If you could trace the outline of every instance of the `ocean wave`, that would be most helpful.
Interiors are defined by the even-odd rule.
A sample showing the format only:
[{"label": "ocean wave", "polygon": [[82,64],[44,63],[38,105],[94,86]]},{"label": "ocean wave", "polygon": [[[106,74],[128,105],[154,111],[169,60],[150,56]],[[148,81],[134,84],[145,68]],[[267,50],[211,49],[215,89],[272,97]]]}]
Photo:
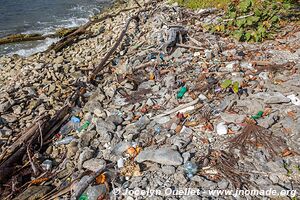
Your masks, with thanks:
[{"label": "ocean wave", "polygon": [[47,50],[48,47],[52,44],[58,41],[60,39],[58,38],[48,38],[43,41],[43,42],[39,44],[35,47],[27,49],[22,49],[12,52],[7,55],[10,55],[17,54],[24,57],[27,57],[36,53],[41,52]]}]

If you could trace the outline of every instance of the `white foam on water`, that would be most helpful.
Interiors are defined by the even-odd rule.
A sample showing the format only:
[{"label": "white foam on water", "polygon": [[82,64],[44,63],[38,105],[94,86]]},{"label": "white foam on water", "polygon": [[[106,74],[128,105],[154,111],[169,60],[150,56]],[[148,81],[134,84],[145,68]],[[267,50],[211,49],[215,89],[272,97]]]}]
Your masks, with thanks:
[{"label": "white foam on water", "polygon": [[48,38],[46,39],[40,44],[33,48],[27,49],[21,49],[11,53],[8,54],[10,55],[17,54],[24,57],[27,57],[36,53],[41,52],[47,50],[48,47],[52,44],[58,41],[60,39],[58,38]]}]

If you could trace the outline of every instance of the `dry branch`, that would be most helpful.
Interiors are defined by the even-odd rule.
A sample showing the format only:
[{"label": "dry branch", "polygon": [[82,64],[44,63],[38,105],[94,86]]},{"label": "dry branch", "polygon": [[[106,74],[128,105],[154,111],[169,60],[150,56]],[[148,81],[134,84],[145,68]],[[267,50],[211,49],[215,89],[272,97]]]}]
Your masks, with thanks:
[{"label": "dry branch", "polygon": [[138,11],[136,15],[133,16],[128,19],[124,28],[120,34],[119,38],[117,40],[113,46],[108,52],[105,56],[101,61],[99,65],[93,70],[91,75],[89,79],[90,82],[94,80],[97,74],[101,71],[102,71],[105,65],[105,64],[112,54],[115,52],[122,41],[128,29],[129,25],[132,20],[138,20],[138,15],[142,12],[144,12],[148,10],[149,9],[143,9],[139,11]]}]

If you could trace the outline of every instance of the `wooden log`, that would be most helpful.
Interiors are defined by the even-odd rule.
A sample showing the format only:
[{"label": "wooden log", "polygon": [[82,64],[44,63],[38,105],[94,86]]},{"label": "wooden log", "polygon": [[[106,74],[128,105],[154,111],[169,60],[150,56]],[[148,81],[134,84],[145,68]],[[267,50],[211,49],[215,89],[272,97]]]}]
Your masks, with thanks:
[{"label": "wooden log", "polygon": [[45,35],[35,34],[14,34],[16,35],[12,35],[2,38],[0,38],[0,45],[12,43],[16,43],[28,41],[32,41],[43,40],[50,37],[56,37],[56,35],[54,34]]}]

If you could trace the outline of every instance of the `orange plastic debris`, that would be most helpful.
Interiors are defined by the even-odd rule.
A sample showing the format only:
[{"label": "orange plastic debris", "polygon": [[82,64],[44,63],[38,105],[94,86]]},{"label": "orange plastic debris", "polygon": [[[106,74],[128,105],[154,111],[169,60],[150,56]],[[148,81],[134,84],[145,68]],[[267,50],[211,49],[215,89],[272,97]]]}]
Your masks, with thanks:
[{"label": "orange plastic debris", "polygon": [[154,80],[155,78],[155,76],[153,72],[151,72],[150,71],[149,80]]},{"label": "orange plastic debris", "polygon": [[295,153],[295,152],[288,149],[284,149],[282,153],[282,157],[294,156],[298,153]]},{"label": "orange plastic debris", "polygon": [[137,154],[137,152],[135,148],[133,147],[131,147],[127,149],[127,153],[132,157],[135,157]]},{"label": "orange plastic debris", "polygon": [[296,115],[295,112],[291,111],[288,111],[287,114],[290,118],[295,119],[296,119]]},{"label": "orange plastic debris", "polygon": [[196,121],[188,121],[190,122],[187,122],[186,121],[185,126],[189,127],[193,127],[198,125],[199,123]]},{"label": "orange plastic debris", "polygon": [[106,182],[106,178],[105,174],[101,173],[103,174],[100,174],[100,175],[96,177],[96,183],[99,184],[104,184]]},{"label": "orange plastic debris", "polygon": [[175,130],[176,133],[180,133],[181,129],[182,129],[182,125],[177,125],[176,129]]},{"label": "orange plastic debris", "polygon": [[48,180],[50,179],[48,178],[37,178],[39,179],[35,179],[31,181],[31,184],[39,184]]},{"label": "orange plastic debris", "polygon": [[135,149],[138,155],[141,151],[143,149],[140,147],[136,147]]}]

